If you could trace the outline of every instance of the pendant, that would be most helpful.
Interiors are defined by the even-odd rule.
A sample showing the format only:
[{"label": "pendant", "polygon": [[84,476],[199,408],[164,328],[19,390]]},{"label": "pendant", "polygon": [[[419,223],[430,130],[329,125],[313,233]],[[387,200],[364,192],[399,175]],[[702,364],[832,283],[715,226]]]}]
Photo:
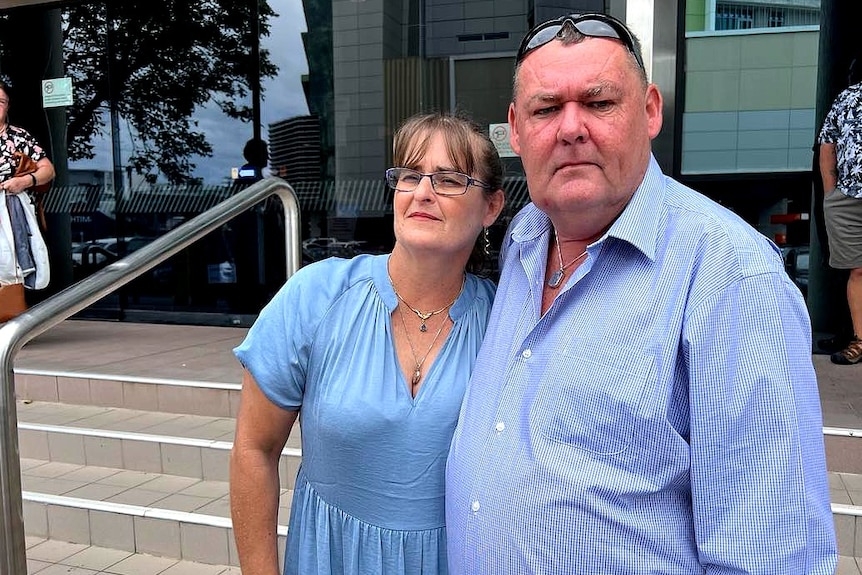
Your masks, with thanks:
[{"label": "pendant", "polygon": [[421,369],[418,365],[413,372],[412,381],[412,385],[414,386],[418,385],[419,382],[421,378]]},{"label": "pendant", "polygon": [[555,289],[559,287],[561,283],[564,276],[564,270],[558,268],[550,277],[547,282],[547,286],[553,289]]},{"label": "pendant", "polygon": [[425,322],[424,319],[423,320],[420,326],[420,331],[424,333],[425,332],[427,331],[427,327]]}]

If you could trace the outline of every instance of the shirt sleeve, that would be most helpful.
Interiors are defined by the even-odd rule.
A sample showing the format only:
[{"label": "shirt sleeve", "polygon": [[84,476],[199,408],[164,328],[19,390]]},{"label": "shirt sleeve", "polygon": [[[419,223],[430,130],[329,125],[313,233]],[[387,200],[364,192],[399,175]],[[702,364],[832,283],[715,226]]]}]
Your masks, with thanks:
[{"label": "shirt sleeve", "polygon": [[315,269],[311,266],[302,269],[292,276],[261,312],[242,343],[234,349],[234,354],[240,362],[251,374],[264,394],[275,404],[285,409],[296,410],[301,406],[304,392],[308,363],[314,339],[314,333],[319,321],[316,311],[320,308],[310,303],[314,298]]},{"label": "shirt sleeve", "polygon": [[27,155],[33,160],[37,162],[46,156],[45,150],[41,147],[35,137],[34,137],[26,130],[19,128],[15,128],[14,136],[15,140],[15,149]]},{"label": "shirt sleeve", "polygon": [[832,144],[837,142],[840,136],[840,131],[838,127],[838,112],[840,108],[841,96],[839,96],[833,104],[825,119],[818,138],[819,143],[824,144]]},{"label": "shirt sleeve", "polygon": [[683,336],[690,381],[691,487],[696,542],[707,573],[773,574],[777,573],[832,574],[837,560],[823,445],[821,412],[817,384],[810,353],[810,325],[802,296],[789,280],[778,273],[764,273],[739,279],[701,303],[688,320]]}]

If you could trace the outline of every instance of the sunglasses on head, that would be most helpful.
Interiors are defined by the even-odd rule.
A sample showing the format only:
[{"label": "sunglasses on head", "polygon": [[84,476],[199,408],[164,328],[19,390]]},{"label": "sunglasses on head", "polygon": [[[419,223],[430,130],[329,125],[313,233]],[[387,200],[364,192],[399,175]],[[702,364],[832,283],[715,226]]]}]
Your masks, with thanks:
[{"label": "sunglasses on head", "polygon": [[636,47],[635,40],[631,33],[622,22],[608,15],[596,13],[588,14],[572,14],[545,22],[533,28],[522,41],[517,54],[516,63],[520,63],[530,52],[546,44],[558,36],[563,27],[568,23],[584,36],[615,39],[623,43],[627,50],[634,55],[640,68],[645,71],[645,67],[641,56]]}]

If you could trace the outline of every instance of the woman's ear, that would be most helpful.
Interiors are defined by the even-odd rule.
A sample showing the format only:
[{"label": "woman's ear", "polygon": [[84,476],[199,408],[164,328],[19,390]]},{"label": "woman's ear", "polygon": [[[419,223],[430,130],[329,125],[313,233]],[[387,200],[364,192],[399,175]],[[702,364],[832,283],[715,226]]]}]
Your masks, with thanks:
[{"label": "woman's ear", "polygon": [[505,205],[505,194],[502,189],[498,189],[487,198],[488,206],[486,216],[483,221],[483,227],[489,227],[497,220]]}]

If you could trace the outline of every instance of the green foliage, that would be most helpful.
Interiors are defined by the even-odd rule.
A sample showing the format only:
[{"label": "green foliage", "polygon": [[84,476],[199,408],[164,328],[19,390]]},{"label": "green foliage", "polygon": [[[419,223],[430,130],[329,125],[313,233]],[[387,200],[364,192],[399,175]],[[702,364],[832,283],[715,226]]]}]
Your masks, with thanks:
[{"label": "green foliage", "polygon": [[[212,102],[228,117],[250,122],[252,115],[250,92],[255,79],[252,52],[254,0],[148,0],[144,2],[117,2],[74,4],[63,12],[63,45],[66,74],[72,77],[75,88],[75,104],[69,109],[68,152],[70,160],[93,158],[93,136],[109,133],[110,105],[128,124],[134,146],[129,163],[136,172],[154,180],[159,171],[172,183],[189,182],[194,166],[191,156],[211,156],[212,147],[192,116],[196,108]],[[260,36],[269,36],[269,18],[276,16],[265,0],[259,0],[260,23],[258,29]],[[277,71],[266,50],[260,49],[260,78],[273,77]]]}]

